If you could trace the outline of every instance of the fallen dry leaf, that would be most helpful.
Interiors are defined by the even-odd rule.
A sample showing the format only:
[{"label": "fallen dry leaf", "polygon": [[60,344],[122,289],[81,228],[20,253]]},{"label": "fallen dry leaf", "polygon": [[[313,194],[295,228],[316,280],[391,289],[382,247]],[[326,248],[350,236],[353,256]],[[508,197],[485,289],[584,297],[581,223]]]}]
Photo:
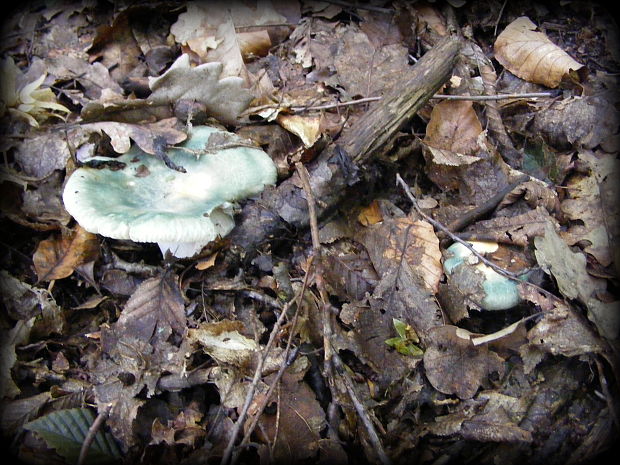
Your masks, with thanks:
[{"label": "fallen dry leaf", "polygon": [[614,154],[608,154],[601,152],[582,151],[578,155],[579,159],[587,163],[592,171],[589,175],[578,175],[571,178],[567,183],[567,197],[561,203],[561,209],[568,219],[573,220],[567,231],[561,235],[570,246],[583,240],[587,245],[583,246],[584,251],[592,255],[602,266],[607,267],[614,261],[614,252],[618,246],[609,240],[618,237],[620,229],[620,212],[617,201],[620,193],[617,181],[620,175],[620,164]]},{"label": "fallen dry leaf", "polygon": [[431,118],[427,126],[425,136],[423,140],[427,145],[437,149],[447,150],[460,155],[473,156],[480,150],[478,138],[482,131],[482,127],[477,115],[473,108],[473,101],[461,101],[447,100],[441,102],[434,107],[431,113]]},{"label": "fallen dry leaf", "polygon": [[494,241],[507,244],[512,244],[527,247],[532,237],[543,235],[545,226],[548,221],[557,222],[548,212],[544,207],[538,207],[524,213],[511,216],[499,216],[486,220],[477,221],[472,227],[466,229],[466,232],[462,234],[463,238],[469,240],[477,240]]},{"label": "fallen dry leaf", "polygon": [[285,129],[299,137],[306,148],[311,148],[321,135],[321,118],[317,116],[311,116],[289,115],[279,114],[275,120]]},{"label": "fallen dry leaf", "polygon": [[165,341],[173,332],[179,335],[185,334],[186,328],[186,321],[184,301],[179,286],[177,277],[173,273],[165,272],[162,275],[146,280],[137,287],[125,305],[118,320],[115,325],[115,329],[118,334],[128,334],[142,341],[150,342],[154,340]]},{"label": "fallen dry leaf", "polygon": [[410,217],[388,219],[382,223],[369,228],[362,233],[364,244],[371,256],[376,256],[380,252],[383,265],[379,266],[373,261],[375,268],[384,269],[391,265],[398,268],[403,261],[408,264],[413,272],[420,276],[423,281],[425,288],[433,294],[437,292],[440,280],[443,275],[441,260],[442,256],[439,247],[439,241],[432,226],[428,222],[421,220],[415,220]]},{"label": "fallen dry leaf", "polygon": [[95,260],[99,252],[99,243],[96,235],[87,231],[77,224],[74,229],[58,237],[54,237],[41,241],[34,254],[33,261],[39,281],[49,281],[57,279],[61,279],[71,275],[76,267],[90,261]]},{"label": "fallen dry leaf", "polygon": [[517,76],[525,80],[554,88],[558,86],[564,75],[571,71],[577,71],[583,67],[549,39],[545,34],[535,31],[536,26],[529,18],[522,16],[511,22],[497,38],[494,45],[495,57],[500,64]]},{"label": "fallen dry leaf", "polygon": [[197,328],[189,330],[188,336],[189,340],[198,344],[207,353],[220,363],[231,365],[236,367],[245,368],[249,366],[255,353],[258,349],[258,344],[253,340],[246,337],[238,332],[243,329],[243,324],[239,321],[222,320],[218,322],[206,323]]},{"label": "fallen dry leaf", "polygon": [[360,223],[364,226],[370,226],[383,221],[383,216],[378,202],[375,200],[367,206],[362,209],[357,218]]},{"label": "fallen dry leaf", "polygon": [[116,122],[110,121],[82,124],[82,128],[88,132],[91,131],[99,133],[104,132],[110,137],[110,142],[115,152],[122,154],[126,153],[130,148],[132,139],[144,152],[155,155],[154,140],[163,136],[167,145],[174,145],[183,141],[187,138],[187,134],[174,128],[176,122],[176,118],[168,118],[152,123],[135,124]]},{"label": "fallen dry leaf", "polygon": [[601,334],[610,339],[616,339],[620,327],[620,301],[608,302],[603,302],[596,298],[597,292],[605,291],[607,286],[606,280],[591,277],[586,270],[586,256],[580,252],[573,252],[570,248],[558,234],[552,224],[548,223],[545,228],[545,234],[535,238],[534,243],[536,248],[535,253],[537,261],[546,272],[553,275],[562,294],[569,299],[578,299],[588,308],[588,318],[594,323]]},{"label": "fallen dry leaf", "polygon": [[[259,421],[260,428],[256,429],[266,436],[267,443],[274,444],[273,454],[274,462],[283,463],[299,463],[315,455],[319,447],[320,432],[326,426],[325,413],[316,399],[315,393],[310,388],[307,383],[302,382],[300,374],[286,371],[280,381],[279,395],[271,398],[277,402],[279,415],[263,413]],[[270,384],[274,375],[265,379]]]},{"label": "fallen dry leaf", "polygon": [[431,342],[424,355],[424,365],[427,377],[435,389],[446,394],[455,394],[462,399],[470,399],[475,395],[479,387],[484,383],[490,373],[497,372],[502,374],[504,370],[503,361],[500,357],[485,346],[474,346],[469,333],[454,326],[445,325],[432,329],[430,333]]},{"label": "fallen dry leaf", "polygon": [[191,68],[188,54],[182,54],[164,74],[156,78],[149,78],[149,86],[153,92],[146,101],[161,105],[175,102],[182,99],[199,102],[205,104],[207,112],[224,123],[234,123],[239,114],[247,108],[253,97],[250,91],[244,87],[244,80],[239,77],[230,76],[222,78],[223,64],[215,62],[204,64]]},{"label": "fallen dry leaf", "polygon": [[362,250],[357,253],[338,252],[338,248],[339,242],[326,248],[326,254],[325,258],[327,266],[325,270],[325,276],[327,284],[334,290],[334,293],[344,299],[352,301],[363,299],[367,291],[371,293],[378,280],[378,277],[371,263],[366,251]]}]

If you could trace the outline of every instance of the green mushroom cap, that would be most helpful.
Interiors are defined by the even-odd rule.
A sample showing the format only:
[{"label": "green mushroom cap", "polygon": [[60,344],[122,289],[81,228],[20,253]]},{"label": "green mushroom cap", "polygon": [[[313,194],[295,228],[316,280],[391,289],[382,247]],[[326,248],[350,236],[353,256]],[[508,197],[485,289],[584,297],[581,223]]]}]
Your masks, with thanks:
[{"label": "green mushroom cap", "polygon": [[260,193],[265,186],[276,183],[276,168],[270,157],[260,149],[251,147],[233,134],[208,126],[195,126],[184,143],[167,151],[167,155],[173,163],[184,168],[184,173],[169,168],[164,162],[134,146],[125,154],[117,158],[95,157],[90,160],[115,162],[101,168],[83,167],[76,170],[67,181],[63,194],[63,201],[67,210],[83,228],[90,232],[116,239],[128,239],[138,242],[158,242],[163,254],[167,248],[177,257],[192,256],[209,242],[233,230],[232,202]]},{"label": "green mushroom cap", "polygon": [[[504,310],[514,307],[522,301],[518,287],[517,282],[501,275],[485,264],[480,262],[467,247],[460,243],[455,243],[447,249],[443,267],[449,278],[453,275],[463,280],[469,278],[466,283],[459,283],[461,287],[480,286],[480,289],[469,289],[468,298],[481,308],[485,310]],[[472,246],[479,252],[488,251],[489,243],[477,242],[471,242]],[[496,249],[498,244],[494,244]],[[456,274],[457,270],[461,273]]]}]

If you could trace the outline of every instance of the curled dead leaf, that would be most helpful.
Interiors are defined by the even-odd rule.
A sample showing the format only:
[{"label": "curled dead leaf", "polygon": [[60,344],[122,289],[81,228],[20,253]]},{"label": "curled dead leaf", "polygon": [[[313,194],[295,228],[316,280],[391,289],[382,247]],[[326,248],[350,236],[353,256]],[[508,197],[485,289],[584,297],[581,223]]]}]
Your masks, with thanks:
[{"label": "curled dead leaf", "polygon": [[41,241],[34,254],[33,261],[39,281],[48,281],[65,278],[72,274],[76,267],[93,260],[97,257],[99,250],[99,244],[96,235],[87,231],[77,224],[74,229],[61,235],[61,237],[54,237]]}]

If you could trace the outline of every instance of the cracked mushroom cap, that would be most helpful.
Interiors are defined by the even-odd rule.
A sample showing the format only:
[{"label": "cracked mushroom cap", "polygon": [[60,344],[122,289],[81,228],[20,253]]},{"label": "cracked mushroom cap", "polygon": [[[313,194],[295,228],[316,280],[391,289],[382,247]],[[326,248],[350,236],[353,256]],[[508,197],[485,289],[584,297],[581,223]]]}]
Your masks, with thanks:
[{"label": "cracked mushroom cap", "polygon": [[127,153],[117,158],[95,157],[90,160],[100,160],[102,168],[83,167],[76,170],[67,181],[63,194],[65,208],[83,228],[90,232],[116,239],[129,239],[136,242],[157,242],[164,253],[168,249],[177,257],[193,256],[205,245],[219,236],[225,236],[233,229],[232,202],[260,193],[266,185],[276,182],[276,168],[270,157],[260,149],[250,147],[234,134],[207,126],[196,126],[182,145],[169,149],[167,155],[173,163],[184,168],[186,173],[173,170],[157,158],[144,152],[135,146]]}]

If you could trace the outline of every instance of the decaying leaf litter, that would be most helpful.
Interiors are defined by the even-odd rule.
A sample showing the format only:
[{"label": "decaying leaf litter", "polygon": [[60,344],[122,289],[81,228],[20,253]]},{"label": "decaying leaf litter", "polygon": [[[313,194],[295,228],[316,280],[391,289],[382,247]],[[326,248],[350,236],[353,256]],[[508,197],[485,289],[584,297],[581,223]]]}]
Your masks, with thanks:
[{"label": "decaying leaf litter", "polygon": [[[30,5],[4,20],[2,64],[2,268],[1,427],[13,455],[26,463],[113,463],[419,463],[477,461],[481,463],[586,463],[611,447],[618,432],[617,374],[619,226],[618,196],[617,27],[600,5],[586,3],[470,2],[373,2],[360,7],[343,2],[273,2],[239,2]],[[256,196],[226,205],[237,226],[188,260],[163,255],[154,243],[112,239],[86,230],[67,213],[62,199],[65,181],[80,168],[102,175],[125,168],[113,160],[131,149],[155,158],[183,180],[170,147],[187,145],[192,129],[208,125],[235,134],[208,140],[195,157],[208,157],[218,150],[264,149],[274,163],[279,179]],[[150,170],[144,164],[135,168],[135,178],[149,178]],[[189,194],[208,185],[178,183]]]}]

